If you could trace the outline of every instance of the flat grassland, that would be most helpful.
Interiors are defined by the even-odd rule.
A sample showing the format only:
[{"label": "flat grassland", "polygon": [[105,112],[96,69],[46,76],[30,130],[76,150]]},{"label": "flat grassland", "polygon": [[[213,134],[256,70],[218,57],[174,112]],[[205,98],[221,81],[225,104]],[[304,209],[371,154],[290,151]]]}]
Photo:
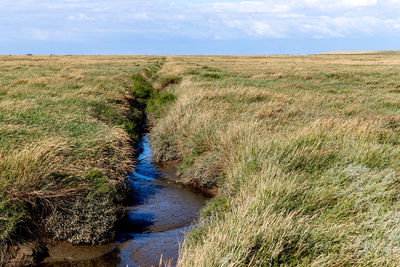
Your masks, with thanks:
[{"label": "flat grassland", "polygon": [[182,266],[357,265],[400,265],[400,114],[400,56],[395,53],[374,53],[366,55],[254,56],[177,56],[157,57],[115,56],[39,57],[0,56],[0,247],[6,247],[16,235],[29,234],[38,222],[55,237],[78,243],[100,243],[107,239],[110,228],[116,219],[115,202],[120,201],[116,195],[123,186],[124,175],[132,163],[129,132],[135,139],[136,122],[140,115],[131,95],[134,74],[146,69],[158,88],[166,87],[166,98],[177,99],[161,112],[150,114],[152,127],[150,136],[156,160],[161,163],[180,162],[179,173],[183,182],[216,194],[203,210],[199,227],[186,236],[178,264]]},{"label": "flat grassland", "polygon": [[184,182],[213,191],[218,188],[217,196],[203,209],[200,227],[187,235],[179,261],[179,266],[241,266],[298,265],[306,266],[359,265],[389,265],[396,266],[400,264],[400,112],[400,55],[383,53],[366,55],[257,56],[168,57],[161,72],[182,76],[182,83],[167,90],[177,95],[177,101],[169,107],[166,115],[155,122],[151,138],[157,161],[181,160],[180,173]]},{"label": "flat grassland", "polygon": [[141,112],[132,99],[133,78],[135,74],[146,69],[153,69],[161,66],[163,59],[159,57],[101,56],[0,56],[0,75],[0,265],[5,259],[7,246],[29,239],[31,233],[43,232],[50,233],[53,237],[76,243],[101,243],[113,238],[113,227],[118,215],[117,207],[124,197],[125,175],[133,167],[132,140],[137,138],[139,119]]}]

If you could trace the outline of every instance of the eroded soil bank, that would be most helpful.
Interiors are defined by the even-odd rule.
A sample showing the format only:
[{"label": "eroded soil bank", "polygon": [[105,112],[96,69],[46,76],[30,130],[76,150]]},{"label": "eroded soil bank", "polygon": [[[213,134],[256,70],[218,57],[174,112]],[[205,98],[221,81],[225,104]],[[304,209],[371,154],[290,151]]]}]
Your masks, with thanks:
[{"label": "eroded soil bank", "polygon": [[126,209],[126,215],[119,225],[116,242],[100,246],[75,246],[65,243],[53,243],[49,245],[49,255],[40,266],[158,266],[161,258],[169,260],[174,266],[178,255],[179,244],[183,242],[184,234],[197,221],[200,209],[204,204],[206,197],[176,183],[175,171],[173,167],[161,168],[154,165],[152,161],[152,151],[148,139],[144,136],[138,146],[138,160],[135,171],[128,175],[128,182],[132,192],[130,204]]}]

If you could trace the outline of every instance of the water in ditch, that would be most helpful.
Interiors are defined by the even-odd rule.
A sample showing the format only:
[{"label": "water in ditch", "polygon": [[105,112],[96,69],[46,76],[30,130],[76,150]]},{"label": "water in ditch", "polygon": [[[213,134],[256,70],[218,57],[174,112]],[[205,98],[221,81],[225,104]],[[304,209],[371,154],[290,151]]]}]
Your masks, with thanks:
[{"label": "water in ditch", "polygon": [[132,190],[130,204],[126,209],[126,216],[119,225],[117,237],[115,243],[98,246],[75,246],[62,242],[57,242],[49,246],[50,257],[43,262],[42,266],[125,266],[159,266],[161,256],[165,260],[170,261],[171,267],[175,265],[178,254],[179,245],[183,242],[184,235],[197,221],[200,209],[204,204],[206,197],[174,182],[175,178],[175,172],[173,166],[162,168],[155,166],[152,161],[152,151],[147,137],[144,136],[138,146],[138,157],[135,172],[128,174],[128,183]]}]

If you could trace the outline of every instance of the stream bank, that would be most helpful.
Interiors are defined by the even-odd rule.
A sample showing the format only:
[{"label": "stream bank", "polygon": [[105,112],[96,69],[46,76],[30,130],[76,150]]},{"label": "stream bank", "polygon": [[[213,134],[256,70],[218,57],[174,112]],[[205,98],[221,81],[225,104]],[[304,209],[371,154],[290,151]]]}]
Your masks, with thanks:
[{"label": "stream bank", "polygon": [[183,242],[184,234],[197,222],[199,211],[206,199],[204,195],[178,183],[176,175],[176,166],[170,164],[166,167],[154,166],[153,161],[153,154],[147,137],[144,132],[146,128],[144,124],[146,111],[153,113],[164,108],[167,103],[175,99],[172,94],[159,92],[153,88],[146,78],[141,75],[135,75],[132,93],[135,99],[134,104],[136,109],[142,110],[139,121],[135,121],[131,124],[125,124],[126,129],[131,135],[134,141],[139,139],[130,130],[140,127],[143,133],[136,150],[137,160],[134,172],[128,174],[127,183],[130,190],[129,199],[125,211],[125,215],[116,226],[116,237],[114,242],[97,246],[75,246],[65,242],[58,242],[52,241],[48,243],[49,256],[42,262],[40,266],[158,266],[161,258],[174,266],[178,256],[179,244]]},{"label": "stream bank", "polygon": [[184,235],[198,219],[200,209],[207,198],[201,194],[194,192],[187,187],[176,183],[174,167],[162,168],[155,166],[152,161],[152,151],[146,135],[144,136],[138,146],[138,159],[135,170],[128,175],[128,183],[131,190],[131,196],[130,205],[126,207],[126,215],[121,221],[117,229],[117,237],[114,243],[98,246],[75,246],[64,243],[56,243],[49,247],[49,256],[40,266],[158,266],[161,256],[165,260],[169,260],[173,266],[178,257],[179,244],[183,242]]}]

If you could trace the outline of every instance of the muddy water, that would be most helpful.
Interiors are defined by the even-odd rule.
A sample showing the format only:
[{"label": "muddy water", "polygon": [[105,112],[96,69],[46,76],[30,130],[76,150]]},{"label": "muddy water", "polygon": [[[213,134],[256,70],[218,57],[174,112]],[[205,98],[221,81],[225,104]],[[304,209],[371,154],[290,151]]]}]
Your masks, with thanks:
[{"label": "muddy water", "polygon": [[99,246],[73,246],[66,243],[56,243],[49,246],[50,257],[45,260],[42,266],[158,266],[161,258],[170,260],[174,267],[178,253],[179,245],[183,240],[184,235],[198,219],[199,211],[206,199],[203,195],[193,192],[187,188],[173,182],[175,178],[175,173],[173,169],[164,169],[156,167],[152,162],[152,152],[147,137],[143,136],[138,148],[138,161],[134,172],[128,175],[128,180],[132,193],[130,206],[126,208],[126,215],[118,227],[116,243]]}]

